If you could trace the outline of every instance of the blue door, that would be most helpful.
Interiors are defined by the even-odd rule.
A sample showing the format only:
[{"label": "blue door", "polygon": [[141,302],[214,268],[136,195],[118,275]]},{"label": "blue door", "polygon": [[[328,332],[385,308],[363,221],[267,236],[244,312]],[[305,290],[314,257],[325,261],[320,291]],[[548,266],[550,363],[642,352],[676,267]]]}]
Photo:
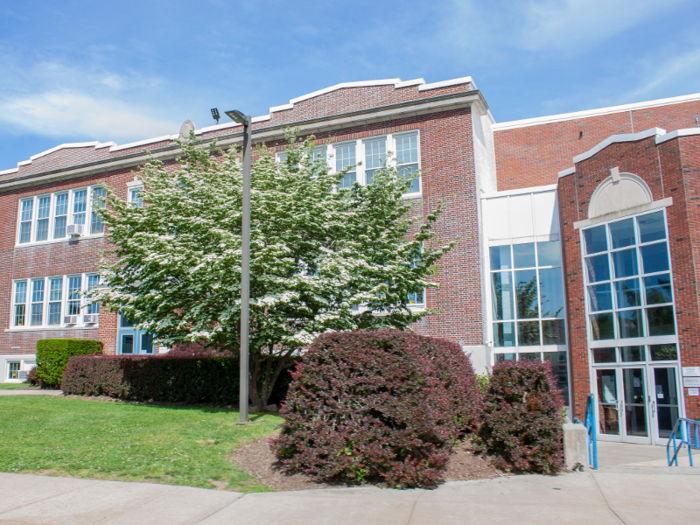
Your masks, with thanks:
[{"label": "blue door", "polygon": [[119,316],[118,339],[118,353],[122,355],[148,355],[153,354],[153,335],[142,330],[138,330],[134,329],[135,322],[122,315]]}]

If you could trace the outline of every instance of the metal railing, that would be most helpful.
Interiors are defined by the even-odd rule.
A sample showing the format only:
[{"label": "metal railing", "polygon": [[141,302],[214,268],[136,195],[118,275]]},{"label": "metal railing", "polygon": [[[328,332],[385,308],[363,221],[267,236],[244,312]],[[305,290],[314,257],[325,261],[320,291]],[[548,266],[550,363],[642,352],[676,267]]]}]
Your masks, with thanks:
[{"label": "metal railing", "polygon": [[585,426],[587,431],[587,438],[589,461],[590,468],[597,470],[598,466],[597,457],[597,443],[594,412],[594,396],[591,392],[588,396],[586,411],[585,422],[583,422],[578,418],[574,418],[574,421]]},{"label": "metal railing", "polygon": [[[700,450],[700,421],[691,420],[686,418],[678,418],[667,444],[667,457],[669,466],[678,466],[678,455],[684,443],[688,449],[690,467],[693,467],[692,448]],[[671,457],[671,448],[673,448],[673,457]]]}]

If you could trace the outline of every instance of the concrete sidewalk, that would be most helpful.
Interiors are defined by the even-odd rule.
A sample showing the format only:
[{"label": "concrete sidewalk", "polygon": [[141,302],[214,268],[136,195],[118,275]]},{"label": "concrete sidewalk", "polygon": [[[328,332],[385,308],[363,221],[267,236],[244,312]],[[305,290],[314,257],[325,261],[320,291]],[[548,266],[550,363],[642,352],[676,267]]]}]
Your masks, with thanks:
[{"label": "concrete sidewalk", "polygon": [[576,473],[553,477],[537,476],[519,476],[448,483],[435,490],[385,490],[374,488],[338,489],[248,494],[155,484],[102,481],[0,473],[0,525],[76,525],[97,523],[104,525],[200,524],[205,525],[346,525],[391,525],[544,524],[649,525],[682,520],[688,523],[696,523],[700,512],[700,469],[635,467],[619,467],[608,471]]}]

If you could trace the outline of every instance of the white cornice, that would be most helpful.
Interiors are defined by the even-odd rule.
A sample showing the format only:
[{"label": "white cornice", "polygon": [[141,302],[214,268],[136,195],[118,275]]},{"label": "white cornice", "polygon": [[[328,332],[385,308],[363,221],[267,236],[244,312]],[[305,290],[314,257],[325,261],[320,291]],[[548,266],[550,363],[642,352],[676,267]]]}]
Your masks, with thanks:
[{"label": "white cornice", "polygon": [[578,119],[615,113],[675,104],[700,100],[700,93],[686,95],[649,101],[582,111],[511,121],[494,124],[493,130],[497,131],[546,124]]},{"label": "white cornice", "polygon": [[507,190],[499,192],[489,193],[484,194],[480,197],[485,200],[509,196],[519,195],[531,193],[540,193],[553,191],[557,190],[557,184],[552,184],[550,185],[538,186],[522,188],[511,190]]},{"label": "white cornice", "polygon": [[587,151],[572,158],[574,163],[574,164],[578,163],[591,157],[613,143],[630,142],[639,140],[653,136],[665,135],[666,131],[660,128],[650,128],[650,129],[636,133],[630,134],[622,134],[612,135]]},{"label": "white cornice", "polygon": [[564,170],[558,172],[558,178],[561,178],[568,175],[575,173],[575,167],[571,167]]},{"label": "white cornice", "polygon": [[656,137],[656,145],[679,137],[687,136],[700,135],[700,126],[695,128],[688,128],[684,129],[676,130],[667,134]]}]

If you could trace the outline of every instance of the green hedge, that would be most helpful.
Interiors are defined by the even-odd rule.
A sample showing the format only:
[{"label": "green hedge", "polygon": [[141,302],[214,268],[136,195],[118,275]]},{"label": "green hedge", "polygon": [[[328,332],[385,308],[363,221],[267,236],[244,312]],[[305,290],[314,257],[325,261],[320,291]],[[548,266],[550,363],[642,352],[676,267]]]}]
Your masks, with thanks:
[{"label": "green hedge", "polygon": [[[166,356],[153,357],[139,356],[76,356],[69,361],[63,380],[62,390],[67,394],[98,396],[102,395],[125,400],[165,402],[191,404],[239,405],[239,358],[199,357],[170,357]],[[285,398],[289,372],[285,371],[281,376],[269,402],[275,403]]]},{"label": "green hedge", "polygon": [[101,354],[103,345],[100,341],[80,339],[42,339],[37,342],[37,378],[42,386],[54,388],[61,386],[63,376],[69,359],[74,356],[79,356]]}]

